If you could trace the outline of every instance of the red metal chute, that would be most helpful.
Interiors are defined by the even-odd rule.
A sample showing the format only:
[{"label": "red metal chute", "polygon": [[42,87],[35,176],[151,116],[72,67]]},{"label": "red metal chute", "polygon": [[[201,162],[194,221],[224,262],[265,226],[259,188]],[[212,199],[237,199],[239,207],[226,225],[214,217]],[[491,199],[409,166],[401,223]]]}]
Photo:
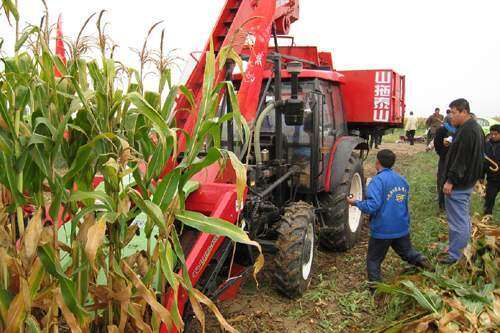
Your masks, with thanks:
[{"label": "red metal chute", "polygon": [[[63,39],[62,26],[62,14],[60,14],[58,18],[57,27],[56,45],[55,52],[57,56],[61,59],[64,64],[66,64],[66,59],[64,43]],[[61,77],[61,74],[57,68],[54,68],[56,78],[57,77]]]}]

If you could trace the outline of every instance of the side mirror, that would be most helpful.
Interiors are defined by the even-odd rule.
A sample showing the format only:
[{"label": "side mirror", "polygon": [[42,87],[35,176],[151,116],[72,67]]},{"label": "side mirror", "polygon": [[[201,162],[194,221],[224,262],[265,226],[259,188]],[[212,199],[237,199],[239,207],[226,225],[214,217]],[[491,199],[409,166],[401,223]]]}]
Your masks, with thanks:
[{"label": "side mirror", "polygon": [[291,76],[291,98],[285,101],[281,105],[281,111],[285,117],[285,124],[288,126],[299,126],[303,124],[304,120],[304,102],[298,98],[299,86],[299,82],[298,75],[302,72],[303,68],[303,63],[294,61],[287,64],[287,70]]}]

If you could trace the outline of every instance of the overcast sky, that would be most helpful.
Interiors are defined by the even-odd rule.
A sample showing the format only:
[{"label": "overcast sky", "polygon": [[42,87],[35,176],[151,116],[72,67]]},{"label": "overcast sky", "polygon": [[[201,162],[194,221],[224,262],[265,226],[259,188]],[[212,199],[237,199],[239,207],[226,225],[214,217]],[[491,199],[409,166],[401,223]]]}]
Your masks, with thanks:
[{"label": "overcast sky", "polygon": [[[445,109],[451,100],[462,96],[470,100],[473,111],[479,115],[492,117],[500,114],[500,0],[415,0],[301,0],[301,19],[294,24],[292,31],[297,44],[317,45],[324,51],[333,51],[335,64],[338,69],[392,68],[407,76],[407,107],[422,116],[431,113],[435,105]],[[130,47],[140,48],[148,27],[161,19],[167,32],[167,44],[170,49],[179,49],[178,54],[185,57],[192,51],[202,49],[216,20],[225,0],[134,0],[87,0],[83,1],[47,0],[53,21],[59,13],[63,14],[65,35],[75,36],[87,15],[102,9],[108,10],[107,19],[110,24],[109,31],[114,41],[121,46],[118,58],[133,66],[135,59]],[[42,12],[41,2],[34,0],[19,0],[21,12],[21,22],[38,23]],[[0,36],[7,40],[4,51],[12,50],[10,29],[5,23],[5,18],[0,16]]]}]

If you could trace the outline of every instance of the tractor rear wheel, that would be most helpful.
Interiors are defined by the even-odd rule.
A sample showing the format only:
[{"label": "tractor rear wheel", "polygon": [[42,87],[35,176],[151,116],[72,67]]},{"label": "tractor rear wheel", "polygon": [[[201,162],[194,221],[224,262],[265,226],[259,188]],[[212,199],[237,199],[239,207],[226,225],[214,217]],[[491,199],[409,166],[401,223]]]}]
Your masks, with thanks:
[{"label": "tractor rear wheel", "polygon": [[278,229],[279,236],[276,244],[277,250],[274,275],[277,289],[283,295],[290,298],[295,298],[301,296],[310,284],[312,273],[315,244],[315,217],[314,208],[310,205],[304,202],[298,202],[292,204],[286,208]]},{"label": "tractor rear wheel", "polygon": [[365,182],[362,163],[361,159],[354,152],[350,158],[340,184],[332,189],[332,193],[325,193],[320,197],[320,201],[322,209],[322,217],[326,226],[320,232],[320,243],[323,248],[334,251],[345,251],[353,247],[359,238],[361,230],[363,218],[361,211],[356,207],[350,207],[346,200],[349,195],[353,195],[355,199],[360,200],[364,199],[364,194]]}]

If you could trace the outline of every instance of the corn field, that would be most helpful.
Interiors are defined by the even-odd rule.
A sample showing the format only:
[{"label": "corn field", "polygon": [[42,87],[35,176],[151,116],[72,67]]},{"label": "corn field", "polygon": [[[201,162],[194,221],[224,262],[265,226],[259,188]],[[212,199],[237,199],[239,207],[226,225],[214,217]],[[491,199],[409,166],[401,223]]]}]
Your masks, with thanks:
[{"label": "corn field", "polygon": [[[183,322],[175,304],[170,310],[161,305],[161,294],[170,287],[176,296],[182,288],[186,290],[194,312],[203,325],[204,317],[202,304],[213,311],[223,327],[230,332],[235,331],[225,320],[212,302],[192,286],[186,270],[185,257],[179,240],[184,226],[228,237],[234,241],[257,246],[238,226],[185,209],[185,200],[199,185],[190,178],[213,163],[235,168],[240,201],[246,184],[245,167],[233,153],[220,148],[220,133],[224,122],[234,120],[243,142],[251,136],[239,113],[234,87],[228,82],[215,84],[215,66],[223,66],[228,58],[241,62],[229,48],[220,52],[217,62],[213,51],[207,57],[202,101],[194,101],[193,95],[186,87],[173,85],[171,78],[171,61],[166,54],[162,33],[157,51],[149,48],[151,29],[140,53],[141,65],[139,69],[129,68],[114,57],[114,46],[106,34],[104,12],[88,17],[75,40],[60,35],[56,42],[64,43],[65,55],[56,54],[51,47],[56,37],[46,9],[40,24],[19,28],[20,15],[13,0],[2,0],[1,20],[8,20],[14,29],[8,32],[16,35],[15,50],[3,49],[0,35],[0,178],[2,197],[0,208],[0,332],[158,332],[161,326],[183,328]],[[177,141],[181,130],[176,128],[175,101],[183,93],[191,103],[191,111],[199,114],[194,133],[183,133],[187,142],[185,151],[179,151]],[[158,85],[157,91],[145,91],[144,80],[147,65],[154,68]],[[222,118],[218,114],[221,97],[226,91],[231,96],[232,112]]]}]

